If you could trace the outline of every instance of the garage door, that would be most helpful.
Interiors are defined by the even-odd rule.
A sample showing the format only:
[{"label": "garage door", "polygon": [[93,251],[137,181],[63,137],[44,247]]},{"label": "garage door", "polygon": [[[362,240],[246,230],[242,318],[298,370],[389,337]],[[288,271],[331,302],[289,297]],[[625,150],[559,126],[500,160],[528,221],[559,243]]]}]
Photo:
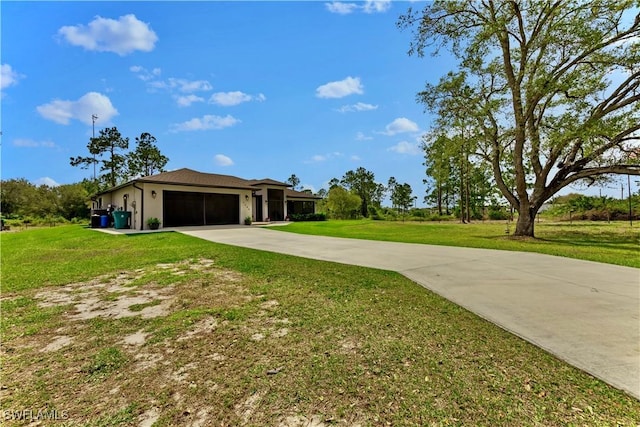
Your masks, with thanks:
[{"label": "garage door", "polygon": [[189,192],[163,191],[163,227],[189,226],[235,224],[239,224],[240,209],[239,202],[239,195],[227,194],[220,194]]}]

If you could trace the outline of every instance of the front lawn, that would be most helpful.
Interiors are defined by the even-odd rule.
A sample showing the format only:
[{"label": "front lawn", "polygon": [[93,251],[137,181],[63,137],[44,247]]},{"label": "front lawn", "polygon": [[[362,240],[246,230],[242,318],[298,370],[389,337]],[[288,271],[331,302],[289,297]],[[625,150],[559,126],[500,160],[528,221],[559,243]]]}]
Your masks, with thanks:
[{"label": "front lawn", "polygon": [[515,225],[502,222],[476,222],[469,224],[462,224],[455,222],[403,222],[360,220],[332,220],[324,222],[303,222],[290,224],[285,227],[276,227],[275,230],[315,235],[438,245],[534,252],[640,268],[640,226],[631,228],[628,222],[573,222],[572,224],[563,222],[541,222],[536,225],[536,239],[520,239],[509,237],[506,231],[513,233]]},{"label": "front lawn", "polygon": [[60,425],[86,426],[139,425],[303,426],[376,425],[410,426],[443,425],[636,426],[640,416],[640,402],[438,296],[395,273],[293,257],[211,243],[175,233],[161,233],[131,236],[112,236],[75,226],[2,234],[2,385],[0,392],[4,421],[29,409],[31,414],[58,415]]}]

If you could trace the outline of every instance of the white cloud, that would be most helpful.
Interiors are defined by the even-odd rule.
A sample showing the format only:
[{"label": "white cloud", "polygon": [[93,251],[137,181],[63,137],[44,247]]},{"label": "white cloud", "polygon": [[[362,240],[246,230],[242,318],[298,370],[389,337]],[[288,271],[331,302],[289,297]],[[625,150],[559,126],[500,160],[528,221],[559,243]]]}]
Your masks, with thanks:
[{"label": "white cloud", "polygon": [[320,98],[341,98],[353,94],[363,94],[363,88],[359,77],[354,78],[349,76],[343,80],[331,82],[320,86],[316,89],[316,96]]},{"label": "white cloud", "polygon": [[243,102],[256,101],[262,102],[266,100],[266,96],[261,93],[257,95],[251,95],[244,93],[240,91],[234,91],[230,92],[218,92],[211,95],[209,102],[215,104],[223,106],[234,106],[243,103]]},{"label": "white cloud", "polygon": [[38,179],[33,182],[35,186],[40,186],[44,185],[50,187],[56,187],[60,185],[60,184],[51,178],[49,177],[43,177]]},{"label": "white cloud", "polygon": [[214,162],[219,166],[230,166],[234,164],[233,160],[227,156],[226,156],[222,154],[218,154],[214,156]]},{"label": "white cloud", "polygon": [[71,119],[75,119],[87,124],[92,124],[92,120],[91,116],[94,114],[98,116],[96,123],[103,123],[107,122],[113,117],[118,115],[118,111],[114,108],[109,98],[102,94],[95,92],[90,92],[75,101],[67,100],[54,100],[49,103],[38,106],[36,109],[41,116],[57,123],[67,125]]},{"label": "white cloud", "polygon": [[378,107],[378,105],[375,105],[359,102],[358,103],[349,105],[345,105],[336,110],[342,113],[351,112],[356,112],[376,110]]},{"label": "white cloud", "polygon": [[17,84],[20,79],[25,76],[20,74],[13,70],[9,64],[2,64],[0,67],[0,91],[10,86]]},{"label": "white cloud", "polygon": [[187,107],[196,102],[204,102],[204,98],[196,96],[197,95],[189,94],[191,95],[183,96],[177,96],[176,99],[177,102],[179,107]]},{"label": "white cloud", "polygon": [[177,90],[184,93],[190,93],[198,91],[208,91],[212,89],[212,85],[206,80],[191,80],[179,78],[169,78],[165,81],[158,80],[150,82],[149,86],[156,89]]},{"label": "white cloud", "polygon": [[155,68],[152,70],[148,70],[141,66],[132,66],[129,68],[131,72],[136,73],[138,78],[144,81],[148,81],[153,79],[161,75],[161,68]]},{"label": "white cloud", "polygon": [[156,34],[147,23],[138,20],[134,14],[122,16],[116,20],[98,16],[86,26],[82,25],[67,26],[60,28],[58,32],[66,41],[75,46],[81,46],[88,50],[94,50],[100,52],[114,52],[121,56],[126,55],[137,50],[148,52],[152,51],[158,38]]},{"label": "white cloud", "polygon": [[370,136],[366,136],[363,132],[357,132],[355,140],[362,141],[371,140],[374,138]]},{"label": "white cloud", "polygon": [[355,12],[359,10],[365,13],[371,14],[372,13],[383,13],[390,9],[391,5],[391,0],[366,0],[362,6],[356,3],[351,3],[335,1],[329,3],[325,3],[327,10],[332,13],[346,15]]},{"label": "white cloud", "polygon": [[388,135],[394,135],[400,133],[411,132],[415,132],[419,131],[418,125],[414,122],[406,118],[402,117],[403,118],[398,118],[386,126],[386,131],[381,133]]},{"label": "white cloud", "polygon": [[150,70],[138,65],[129,67],[130,72],[135,73],[138,78],[146,83],[150,92],[154,92],[158,90],[164,90],[173,95],[179,107],[187,107],[197,102],[204,102],[206,99],[193,94],[197,92],[211,91],[213,88],[210,82],[206,80],[192,80],[181,78],[170,77],[165,80],[158,79],[162,72],[160,68],[154,68]]},{"label": "white cloud", "polygon": [[129,14],[120,17],[116,20],[98,16],[87,25],[65,26],[59,29],[57,33],[73,45],[83,47],[87,50],[103,52],[113,52],[119,55],[123,56],[138,50],[148,52],[154,49],[158,37],[148,24],[137,19],[135,15]]},{"label": "white cloud", "polygon": [[50,148],[54,148],[57,146],[53,142],[48,140],[38,141],[26,138],[18,138],[13,141],[13,145],[17,147],[37,148],[39,147]]},{"label": "white cloud", "polygon": [[334,158],[343,156],[343,154],[339,152],[331,152],[333,153],[321,154],[317,154],[312,156],[310,160],[305,162],[306,163],[318,163],[326,161]]},{"label": "white cloud", "polygon": [[172,132],[188,131],[207,130],[213,129],[217,130],[233,126],[241,122],[239,119],[237,119],[230,115],[224,117],[213,115],[206,115],[201,118],[196,118],[177,124],[172,124]]},{"label": "white cloud", "polygon": [[208,81],[204,80],[198,80],[190,81],[183,79],[175,79],[178,81],[179,89],[180,91],[188,93],[198,91],[207,91],[212,89],[211,85]]},{"label": "white cloud", "polygon": [[393,146],[388,149],[389,151],[393,151],[401,154],[416,155],[420,154],[421,152],[419,144],[415,144],[405,141],[400,141],[399,143]]},{"label": "white cloud", "polygon": [[364,5],[362,7],[363,11],[370,14],[373,13],[382,13],[388,11],[391,7],[391,0],[366,0]]},{"label": "white cloud", "polygon": [[353,161],[359,161],[362,159],[357,155],[353,155],[349,158]]},{"label": "white cloud", "polygon": [[326,8],[330,12],[344,15],[349,14],[353,12],[359,8],[358,4],[352,3],[348,3],[342,2],[334,1],[330,3],[325,3]]}]

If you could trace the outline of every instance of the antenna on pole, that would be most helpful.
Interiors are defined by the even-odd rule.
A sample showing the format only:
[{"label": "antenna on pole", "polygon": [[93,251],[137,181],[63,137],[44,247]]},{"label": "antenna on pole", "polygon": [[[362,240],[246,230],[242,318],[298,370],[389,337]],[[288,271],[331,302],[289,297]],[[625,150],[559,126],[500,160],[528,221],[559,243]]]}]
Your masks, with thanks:
[{"label": "antenna on pole", "polygon": [[[98,118],[97,114],[92,114],[91,119],[92,117],[92,139],[95,139],[95,122]],[[96,159],[95,154],[94,152],[93,159],[94,157],[93,168],[93,179],[95,182],[96,178]]]}]

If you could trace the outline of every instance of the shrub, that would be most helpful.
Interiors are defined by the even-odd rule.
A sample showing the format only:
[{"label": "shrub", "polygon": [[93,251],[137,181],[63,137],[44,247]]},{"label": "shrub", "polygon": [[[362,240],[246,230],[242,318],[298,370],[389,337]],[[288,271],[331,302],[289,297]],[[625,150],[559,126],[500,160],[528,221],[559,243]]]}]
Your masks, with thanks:
[{"label": "shrub", "polygon": [[370,206],[369,209],[369,214],[371,219],[374,220],[385,220],[385,218],[383,214],[382,216],[376,207],[372,206]]},{"label": "shrub", "polygon": [[326,219],[326,214],[322,213],[309,213],[305,214],[290,214],[289,217],[290,220],[295,222],[304,221],[325,221]]},{"label": "shrub", "polygon": [[488,211],[488,218],[491,220],[505,220],[509,218],[510,217],[510,213],[506,210],[502,208],[498,208],[498,209],[491,207],[490,207]]}]

